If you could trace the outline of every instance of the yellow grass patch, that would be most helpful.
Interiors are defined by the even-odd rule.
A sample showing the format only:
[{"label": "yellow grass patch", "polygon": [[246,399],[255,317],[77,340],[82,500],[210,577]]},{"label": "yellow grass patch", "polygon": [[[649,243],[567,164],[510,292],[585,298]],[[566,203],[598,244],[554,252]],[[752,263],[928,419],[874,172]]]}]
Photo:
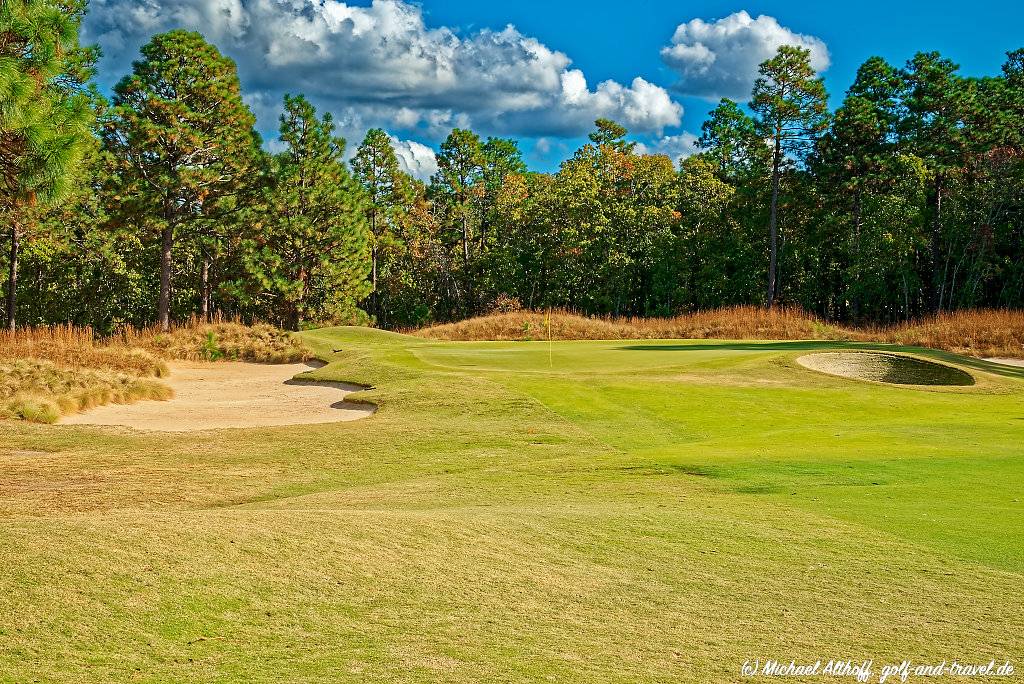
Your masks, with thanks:
[{"label": "yellow grass patch", "polygon": [[918,321],[887,328],[879,328],[857,332],[863,339],[909,346],[930,347],[980,357],[1024,358],[1024,310],[974,310],[944,313]]}]

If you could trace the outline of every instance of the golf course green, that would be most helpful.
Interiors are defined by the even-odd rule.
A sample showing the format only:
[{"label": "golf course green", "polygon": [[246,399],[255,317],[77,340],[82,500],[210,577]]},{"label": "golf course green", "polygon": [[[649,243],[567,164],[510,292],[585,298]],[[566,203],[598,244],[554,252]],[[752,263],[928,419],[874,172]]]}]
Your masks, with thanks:
[{"label": "golf course green", "polygon": [[[746,660],[902,662],[1024,662],[1024,370],[929,350],[833,342],[626,341],[548,342],[440,342],[368,329],[334,328],[300,335],[327,364],[303,377],[367,385],[355,398],[379,406],[373,417],[346,423],[172,434],[97,427],[0,422],[0,682],[738,682]],[[910,355],[966,370],[974,383],[924,387],[846,378],[806,368],[796,360],[809,354],[868,350]]]}]

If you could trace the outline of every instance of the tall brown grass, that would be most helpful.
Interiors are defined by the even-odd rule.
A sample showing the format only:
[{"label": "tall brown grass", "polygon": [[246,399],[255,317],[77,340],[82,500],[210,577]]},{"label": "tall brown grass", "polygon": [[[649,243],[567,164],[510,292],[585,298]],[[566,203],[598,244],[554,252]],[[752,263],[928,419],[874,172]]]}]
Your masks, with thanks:
[{"label": "tall brown grass", "polygon": [[668,318],[585,317],[566,311],[543,312],[531,311],[508,312],[474,318],[455,323],[424,328],[412,333],[424,338],[458,341],[489,340],[544,340],[550,335],[554,340],[645,339],[843,340],[886,343],[925,347],[984,357],[1024,358],[1024,310],[982,310],[946,313],[905,324],[859,328],[839,326],[827,323],[798,309],[742,306],[694,313]]},{"label": "tall brown grass", "polygon": [[943,313],[916,321],[893,326],[868,328],[853,331],[852,336],[857,339],[911,346],[929,347],[973,356],[988,357],[1024,358],[1024,310],[969,310]]},{"label": "tall brown grass", "polygon": [[797,309],[781,308],[768,309],[752,306],[741,306],[665,318],[613,317],[598,318],[586,317],[566,311],[541,312],[525,311],[503,313],[470,319],[456,323],[434,326],[415,331],[417,336],[445,340],[540,340],[549,338],[548,322],[553,340],[644,339],[843,339],[843,332],[816,319]]},{"label": "tall brown grass", "polygon": [[173,396],[173,390],[157,380],[112,370],[61,367],[52,361],[35,359],[0,360],[0,418],[22,419],[34,422],[53,423],[61,416],[111,403],[130,403],[143,399],[167,400]]},{"label": "tall brown grass", "polygon": [[14,332],[0,330],[0,360],[29,359],[47,360],[65,368],[89,368],[121,372],[141,376],[165,377],[168,373],[168,367],[162,359],[147,351],[116,340],[97,341],[92,328],[66,325],[19,329]]},{"label": "tall brown grass", "polygon": [[237,360],[264,363],[290,363],[312,359],[312,353],[300,340],[273,326],[262,324],[248,326],[232,322],[206,323],[194,321],[173,327],[170,332],[162,332],[158,328],[136,329],[125,329],[112,339],[125,346],[143,349],[167,359],[199,361]]}]

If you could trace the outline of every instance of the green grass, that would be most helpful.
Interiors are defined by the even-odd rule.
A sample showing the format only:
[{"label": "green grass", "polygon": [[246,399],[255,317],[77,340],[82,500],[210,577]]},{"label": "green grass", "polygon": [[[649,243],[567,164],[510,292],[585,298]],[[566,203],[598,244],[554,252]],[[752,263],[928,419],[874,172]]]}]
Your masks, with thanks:
[{"label": "green grass", "polygon": [[973,371],[976,386],[920,389],[842,379],[802,368],[794,359],[811,350],[881,347],[827,342],[692,342],[435,343],[361,328],[305,332],[302,339],[331,364],[311,375],[374,386],[358,396],[381,407],[370,420],[322,426],[167,435],[1,422],[0,439],[0,681],[135,682],[736,682],[742,662],[749,658],[911,661],[1011,659],[1024,670],[1024,539],[1024,372],[938,352],[906,350]]}]

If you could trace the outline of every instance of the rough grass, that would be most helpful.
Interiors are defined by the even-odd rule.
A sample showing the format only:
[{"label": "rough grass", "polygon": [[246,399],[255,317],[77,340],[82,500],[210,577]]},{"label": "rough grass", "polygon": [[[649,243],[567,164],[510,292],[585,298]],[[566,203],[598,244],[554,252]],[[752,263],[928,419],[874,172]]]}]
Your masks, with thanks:
[{"label": "rough grass", "polygon": [[986,310],[946,313],[913,322],[889,327],[847,328],[828,324],[798,309],[784,308],[769,309],[747,306],[707,311],[667,318],[590,318],[564,311],[551,312],[521,311],[479,317],[455,323],[428,327],[414,332],[418,336],[430,339],[452,341],[523,341],[548,339],[550,321],[550,338],[556,340],[691,339],[818,340],[879,342],[899,345],[924,347],[983,357],[1024,358],[1024,311]]},{"label": "rough grass", "polygon": [[0,360],[0,418],[11,418],[43,423],[55,423],[61,416],[112,403],[125,404],[144,399],[167,400],[173,396],[173,390],[156,380],[113,370],[87,369],[60,366],[51,361],[38,359],[18,359],[10,361]]},{"label": "rough grass", "polygon": [[116,340],[97,341],[91,328],[78,328],[70,326],[53,326],[20,329],[15,332],[5,331],[0,332],[0,362],[22,359],[46,360],[64,368],[104,370],[139,376],[165,377],[169,372],[165,361],[151,353]]},{"label": "rough grass", "polygon": [[642,342],[443,343],[362,328],[301,333],[328,365],[312,376],[374,386],[361,396],[381,406],[373,419],[348,423],[172,435],[5,421],[0,431],[0,682],[145,683],[473,684],[486,683],[635,684],[738,682],[744,660],[875,659],[873,682],[886,663],[1012,660],[1019,672],[1024,651],[1024,547],[1023,371],[929,350],[924,356],[965,367],[980,377],[978,386],[922,390],[853,381],[803,369],[794,359],[807,353],[872,347],[840,342]]},{"label": "rough grass", "polygon": [[236,323],[193,323],[173,328],[170,332],[162,332],[154,328],[139,331],[127,329],[115,338],[125,345],[141,348],[168,359],[217,361],[224,360],[248,361],[263,363],[292,363],[307,360],[312,356],[310,350],[297,338],[273,326],[262,324],[247,326]]}]

